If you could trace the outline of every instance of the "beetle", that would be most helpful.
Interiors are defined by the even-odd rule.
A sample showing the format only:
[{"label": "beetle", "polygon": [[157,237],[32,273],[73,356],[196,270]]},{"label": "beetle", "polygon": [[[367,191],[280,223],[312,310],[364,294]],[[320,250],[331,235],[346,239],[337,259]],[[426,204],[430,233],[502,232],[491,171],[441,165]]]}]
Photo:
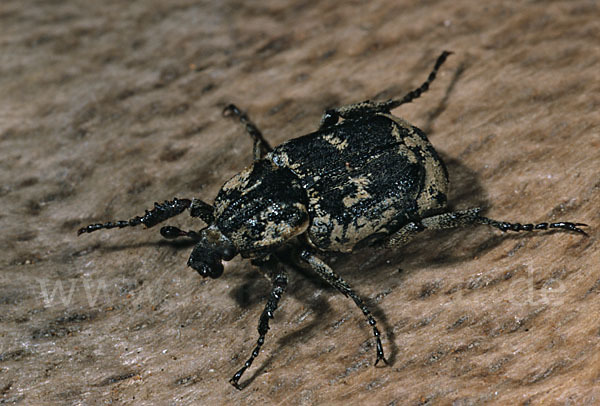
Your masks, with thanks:
[{"label": "beetle", "polygon": [[167,239],[186,237],[196,242],[187,264],[203,277],[218,278],[223,274],[223,261],[229,261],[238,254],[263,270],[272,283],[271,291],[258,323],[259,338],[249,358],[229,381],[240,390],[239,380],[259,354],[272,318],[288,282],[286,268],[295,264],[310,268],[331,286],[354,301],[371,327],[376,345],[376,365],[380,362],[387,364],[376,322],[363,299],[318,256],[322,252],[349,252],[364,246],[400,247],[424,229],[436,230],[474,225],[487,225],[503,231],[526,231],[554,229],[586,234],[582,229],[587,224],[566,222],[527,224],[498,221],[482,216],[479,208],[451,212],[447,204],[449,181],[447,168],[422,130],[391,114],[391,110],[416,99],[429,89],[440,67],[452,52],[444,51],[438,58],[426,81],[403,97],[382,102],[366,101],[324,111],[318,130],[272,148],[246,113],[232,104],[224,108],[223,115],[237,117],[253,140],[253,163],[227,181],[219,191],[212,205],[198,199],[178,199],[154,204],[154,208],[128,220],[91,224],[78,230],[79,235],[103,229],[130,227],[140,225],[150,228],[187,210],[207,225],[199,231],[185,231],[172,226],[161,227],[160,234]]}]

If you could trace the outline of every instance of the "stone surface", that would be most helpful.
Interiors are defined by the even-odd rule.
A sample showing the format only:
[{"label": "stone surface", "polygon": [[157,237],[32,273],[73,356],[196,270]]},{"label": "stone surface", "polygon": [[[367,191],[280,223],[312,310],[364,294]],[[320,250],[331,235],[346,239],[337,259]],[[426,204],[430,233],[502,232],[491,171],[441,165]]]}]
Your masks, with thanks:
[{"label": "stone surface", "polygon": [[[0,7],[0,219],[2,255],[0,261],[0,395],[7,404],[349,404],[595,404],[600,402],[600,269],[599,265],[600,13],[597,1],[352,1],[348,2],[266,1],[3,1]],[[390,366],[376,369],[372,335],[353,303],[308,275],[292,273],[290,287],[277,312],[263,350],[242,381],[251,385],[239,393],[226,382],[254,348],[257,321],[269,287],[247,261],[232,260],[219,280],[203,280],[185,265],[191,247],[162,241],[157,230],[112,230],[76,237],[77,228],[92,222],[127,218],[143,213],[155,200],[199,196],[211,202],[223,182],[251,162],[251,143],[238,124],[220,117],[222,107],[232,101],[247,110],[274,145],[315,128],[324,109],[361,100],[399,96],[421,83],[442,49],[455,51],[429,92],[419,100],[394,112],[425,130],[450,166],[454,207],[486,206],[489,217],[512,221],[574,220],[589,223],[589,236],[547,232],[516,236],[482,228],[425,234],[400,251],[362,252],[329,261],[370,303],[381,328]],[[168,224],[198,228],[202,225],[183,215]]]}]

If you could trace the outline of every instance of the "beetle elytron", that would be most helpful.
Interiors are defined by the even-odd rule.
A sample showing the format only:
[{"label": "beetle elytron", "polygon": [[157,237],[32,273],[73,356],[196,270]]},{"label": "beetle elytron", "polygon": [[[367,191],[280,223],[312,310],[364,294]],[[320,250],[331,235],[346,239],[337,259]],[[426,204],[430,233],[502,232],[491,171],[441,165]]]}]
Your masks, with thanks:
[{"label": "beetle elytron", "polygon": [[363,313],[372,329],[376,342],[376,365],[385,359],[379,331],[369,309],[349,285],[318,257],[319,251],[350,252],[356,247],[375,244],[398,247],[424,229],[442,229],[481,224],[507,231],[524,231],[558,229],[586,234],[580,227],[586,224],[564,222],[529,224],[501,222],[481,216],[478,208],[452,212],[447,208],[448,174],[445,166],[423,131],[390,113],[392,109],[414,100],[427,90],[450,52],[442,52],[425,82],[402,98],[381,102],[368,101],[325,111],[318,130],[272,148],[246,114],[233,105],[226,107],[223,114],[238,117],[254,141],[254,163],[224,183],[212,206],[199,199],[176,199],[155,205],[153,209],[129,220],[90,225],[79,230],[79,234],[105,229],[144,225],[149,228],[188,209],[191,216],[199,218],[208,225],[199,231],[184,231],[172,226],[162,227],[160,231],[164,238],[188,237],[196,243],[187,264],[205,277],[217,278],[223,274],[222,261],[228,261],[238,254],[260,267],[271,280],[271,292],[258,324],[259,337],[250,357],[230,381],[238,390],[241,376],[259,354],[269,327],[269,322],[287,285],[287,277],[284,265],[292,263],[306,265],[332,286],[353,300]]}]

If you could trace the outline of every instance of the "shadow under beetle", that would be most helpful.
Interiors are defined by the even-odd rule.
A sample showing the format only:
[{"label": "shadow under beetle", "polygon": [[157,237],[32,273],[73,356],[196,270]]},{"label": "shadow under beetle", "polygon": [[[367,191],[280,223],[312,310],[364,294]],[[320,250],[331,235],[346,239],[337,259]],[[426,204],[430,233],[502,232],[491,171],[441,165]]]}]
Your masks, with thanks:
[{"label": "shadow under beetle", "polygon": [[78,234],[89,233],[101,229],[120,228],[142,224],[149,228],[188,209],[191,216],[199,218],[208,225],[199,231],[185,231],[169,226],[161,227],[160,234],[166,238],[188,237],[196,243],[187,263],[204,277],[218,278],[223,272],[222,261],[228,261],[239,254],[261,268],[272,282],[271,292],[258,324],[259,339],[249,358],[229,381],[240,390],[239,380],[259,354],[269,327],[269,322],[287,285],[287,276],[283,264],[292,262],[307,266],[332,286],[355,302],[372,328],[376,343],[376,365],[381,361],[387,364],[376,322],[364,302],[345,281],[317,256],[320,251],[349,252],[358,247],[375,244],[396,247],[404,244],[416,234],[426,229],[444,229],[480,224],[491,226],[504,231],[525,231],[558,229],[586,234],[580,227],[586,224],[565,222],[530,224],[510,223],[481,216],[479,208],[451,212],[447,207],[448,175],[446,167],[424,133],[401,118],[393,116],[390,111],[421,96],[426,91],[450,52],[442,52],[425,82],[402,98],[379,102],[367,101],[324,111],[318,131],[290,140],[273,149],[246,114],[233,105],[226,107],[223,113],[238,118],[254,141],[253,151],[254,163],[224,183],[212,206],[199,199],[177,199],[154,205],[153,209],[129,220],[94,224],[79,229]]}]

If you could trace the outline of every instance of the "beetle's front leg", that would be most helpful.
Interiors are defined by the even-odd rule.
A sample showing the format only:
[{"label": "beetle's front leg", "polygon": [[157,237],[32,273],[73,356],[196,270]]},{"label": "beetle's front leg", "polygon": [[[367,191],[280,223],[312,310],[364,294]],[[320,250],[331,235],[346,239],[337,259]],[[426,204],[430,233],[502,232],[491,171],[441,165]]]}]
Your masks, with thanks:
[{"label": "beetle's front leg", "polygon": [[154,203],[154,208],[151,210],[147,210],[143,216],[137,216],[127,220],[121,220],[112,222],[98,223],[89,225],[78,230],[78,235],[85,233],[90,233],[100,229],[105,229],[131,227],[142,224],[149,228],[163,221],[180,214],[192,205],[192,200],[188,199],[181,199],[175,198],[171,201],[166,201],[162,204]]},{"label": "beetle's front leg", "polygon": [[[78,230],[78,235],[85,233],[90,233],[102,229],[106,229],[132,227],[142,224],[149,228],[170,218],[177,216],[189,208],[191,217],[199,217],[208,224],[212,224],[214,220],[213,212],[214,208],[210,205],[198,199],[181,199],[175,198],[171,201],[166,201],[161,204],[155,202],[153,210],[147,210],[143,216],[137,216],[127,220],[123,220],[101,223],[91,224]],[[161,234],[166,238],[175,238],[180,236],[184,236],[183,232],[174,227],[162,227]],[[186,236],[195,238],[191,231]]]},{"label": "beetle's front leg", "polygon": [[377,365],[381,360],[387,365],[387,361],[384,356],[383,348],[380,337],[380,333],[376,326],[376,321],[372,316],[370,311],[364,302],[342,278],[336,274],[334,272],[326,263],[307,250],[303,250],[300,254],[300,258],[307,264],[324,280],[339,291],[346,296],[351,298],[360,309],[366,318],[368,323],[373,329],[373,334],[376,339],[376,345],[377,357],[374,365]]},{"label": "beetle's front leg", "polygon": [[252,364],[255,358],[257,357],[264,342],[266,334],[269,329],[269,319],[274,318],[274,312],[277,308],[280,299],[287,286],[287,275],[283,266],[279,263],[274,263],[278,260],[273,255],[265,265],[268,271],[267,275],[271,280],[272,286],[269,298],[261,315],[259,320],[258,329],[259,337],[250,357],[245,363],[243,367],[238,370],[230,380],[230,382],[236,389],[241,390],[242,388],[239,384],[240,379],[244,373]]},{"label": "beetle's front leg", "polygon": [[246,132],[250,135],[254,142],[253,147],[253,159],[256,161],[263,158],[267,153],[272,151],[272,148],[264,138],[261,131],[256,126],[249,118],[245,112],[241,110],[234,104],[229,104],[223,111],[223,116],[234,116],[238,118],[241,123],[245,126]]}]

